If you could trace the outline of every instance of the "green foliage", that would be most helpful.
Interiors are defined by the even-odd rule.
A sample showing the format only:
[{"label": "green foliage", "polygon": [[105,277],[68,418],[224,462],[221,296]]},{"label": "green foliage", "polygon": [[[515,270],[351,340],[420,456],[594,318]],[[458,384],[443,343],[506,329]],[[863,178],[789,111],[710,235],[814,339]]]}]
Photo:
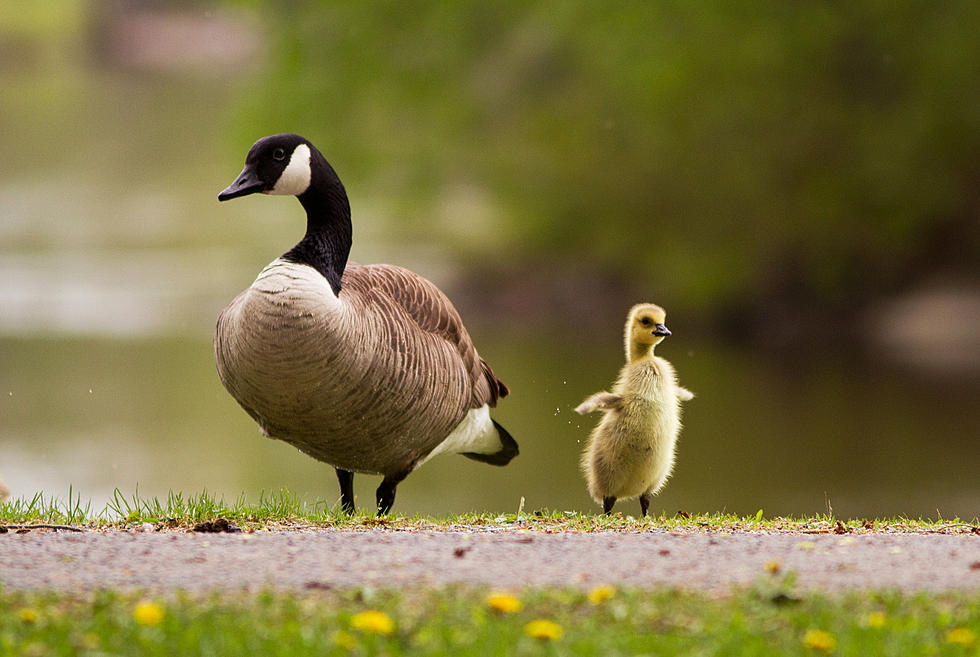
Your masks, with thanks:
[{"label": "green foliage", "polygon": [[[470,588],[422,589],[401,592],[364,590],[315,592],[297,595],[270,592],[204,597],[183,595],[153,599],[111,591],[86,595],[0,592],[0,654],[37,655],[346,655],[409,655],[640,654],[813,655],[822,653],[806,644],[807,630],[824,631],[836,644],[836,655],[952,655],[973,654],[961,643],[980,633],[980,608],[969,594],[907,596],[896,593],[865,593],[834,597],[808,594],[795,598],[771,595],[767,584],[719,598],[676,591],[619,591],[595,604],[583,590],[527,590],[517,594],[524,606],[514,614],[494,611],[486,604],[485,591]],[[391,634],[377,633],[354,622],[355,615],[366,610],[379,611],[395,623]],[[551,620],[562,629],[561,637],[548,641],[527,636],[526,624],[535,619]]]},{"label": "green foliage", "polygon": [[980,5],[964,0],[934,6],[863,0],[850,3],[805,2],[782,5],[727,3],[417,3],[368,9],[357,3],[257,3],[275,38],[266,76],[244,99],[242,142],[269,131],[301,131],[320,145],[358,195],[376,192],[398,209],[394,230],[417,236],[432,228],[474,250],[466,209],[449,203],[461,189],[490,204],[492,231],[506,237],[481,241],[485,249],[516,250],[525,257],[573,259],[630,273],[641,286],[684,296],[689,306],[756,304],[768,298],[837,308],[908,282],[941,266],[974,263],[980,243],[975,217],[980,156],[980,44],[975,35]]}]

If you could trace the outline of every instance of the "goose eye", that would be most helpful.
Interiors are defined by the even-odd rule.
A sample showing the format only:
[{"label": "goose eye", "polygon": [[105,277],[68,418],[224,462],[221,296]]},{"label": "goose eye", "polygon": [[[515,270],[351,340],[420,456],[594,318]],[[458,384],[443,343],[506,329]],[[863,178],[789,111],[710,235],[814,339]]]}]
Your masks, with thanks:
[{"label": "goose eye", "polygon": [[652,324],[652,320],[648,317],[645,317],[641,318],[640,323],[644,326],[651,326]]},{"label": "goose eye", "polygon": [[278,161],[281,161],[285,159],[285,151],[281,148],[276,148],[273,153],[273,158]]}]

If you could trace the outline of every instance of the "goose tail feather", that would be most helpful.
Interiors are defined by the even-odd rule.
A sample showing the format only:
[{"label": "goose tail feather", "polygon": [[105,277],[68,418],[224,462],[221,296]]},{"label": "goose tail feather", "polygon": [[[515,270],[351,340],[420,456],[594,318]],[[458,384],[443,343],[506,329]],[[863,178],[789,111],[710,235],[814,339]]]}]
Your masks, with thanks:
[{"label": "goose tail feather", "polygon": [[519,454],[519,446],[515,440],[504,427],[494,420],[490,419],[500,438],[501,448],[498,452],[488,454],[471,452],[463,452],[462,455],[474,460],[493,465],[500,466],[506,465],[515,457]]}]

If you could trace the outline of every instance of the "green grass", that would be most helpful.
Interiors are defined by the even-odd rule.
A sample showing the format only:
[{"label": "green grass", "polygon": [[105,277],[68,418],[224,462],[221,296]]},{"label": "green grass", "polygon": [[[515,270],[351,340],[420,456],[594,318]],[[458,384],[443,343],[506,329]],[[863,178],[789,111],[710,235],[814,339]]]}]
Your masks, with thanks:
[{"label": "green grass", "polygon": [[[523,608],[515,613],[499,613],[487,607],[486,591],[469,588],[425,589],[414,591],[315,591],[300,595],[264,593],[201,597],[178,596],[153,599],[146,618],[136,611],[142,597],[110,591],[81,596],[49,593],[0,593],[0,655],[263,655],[541,655],[820,655],[826,651],[805,644],[807,630],[822,630],[836,643],[835,655],[976,655],[980,644],[980,609],[976,595],[849,594],[838,597],[786,595],[787,582],[769,583],[719,598],[677,591],[617,591],[612,598],[593,605],[586,593],[567,590],[529,590],[517,593]],[[355,628],[352,616],[367,609],[383,612],[395,623],[390,636]],[[559,624],[562,636],[553,640],[536,639],[526,635],[526,624],[538,618]]]},{"label": "green grass", "polygon": [[[793,575],[764,575],[751,587],[722,595],[664,589],[616,591],[613,597],[594,605],[582,589],[528,589],[511,592],[523,605],[515,614],[493,611],[486,602],[488,589],[464,586],[411,588],[402,590],[350,589],[192,595],[181,593],[147,599],[138,592],[105,591],[81,594],[0,590],[0,655],[263,655],[636,655],[823,655],[877,655],[980,655],[980,596],[976,593],[907,594],[892,592],[805,593],[794,590]],[[0,524],[64,523],[93,528],[122,528],[145,523],[182,530],[200,521],[225,518],[246,529],[288,529],[293,527],[426,529],[431,530],[529,529],[540,531],[634,531],[653,528],[686,531],[834,531],[839,519],[826,516],[807,518],[767,518],[760,512],[746,518],[722,514],[664,517],[645,520],[555,511],[533,511],[502,515],[470,514],[440,518],[395,516],[383,522],[363,513],[349,518],[323,502],[306,503],[285,490],[262,496],[253,504],[242,497],[230,503],[215,495],[171,493],[165,500],[117,494],[105,509],[94,511],[70,491],[67,501],[39,496],[0,504]],[[842,523],[852,531],[971,531],[972,522],[892,518],[874,520],[868,530],[863,519]],[[395,623],[389,636],[356,628],[355,615],[368,610],[380,611]],[[552,640],[531,638],[526,624],[538,618],[559,625],[562,635]],[[813,629],[826,633],[808,636],[834,644],[807,645],[808,632]]]},{"label": "green grass", "polygon": [[470,513],[436,518],[395,514],[381,521],[364,510],[352,516],[340,513],[338,507],[322,501],[306,502],[287,490],[261,494],[257,502],[249,503],[244,495],[231,502],[207,492],[191,495],[171,491],[166,499],[142,496],[137,492],[128,497],[117,489],[105,509],[94,510],[69,488],[67,500],[38,494],[30,499],[16,499],[0,504],[0,525],[48,523],[95,528],[124,528],[150,523],[159,528],[186,528],[203,521],[225,518],[243,529],[287,529],[291,527],[356,528],[383,526],[391,529],[468,530],[512,528],[547,531],[633,531],[650,529],[717,531],[794,531],[816,533],[836,531],[877,531],[962,532],[977,531],[978,520],[890,518],[842,520],[829,515],[796,518],[786,517],[766,517],[762,509],[748,518],[722,513],[660,516],[644,519],[618,514],[609,517],[572,511],[536,510],[504,514]]}]

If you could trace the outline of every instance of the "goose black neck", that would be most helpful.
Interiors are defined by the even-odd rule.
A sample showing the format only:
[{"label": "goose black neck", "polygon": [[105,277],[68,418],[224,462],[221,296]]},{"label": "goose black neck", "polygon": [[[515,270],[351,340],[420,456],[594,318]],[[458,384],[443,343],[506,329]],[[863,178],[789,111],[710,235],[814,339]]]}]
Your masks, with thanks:
[{"label": "goose black neck", "polygon": [[314,150],[311,159],[311,183],[307,191],[297,197],[307,213],[307,227],[305,235],[292,249],[282,256],[285,260],[313,267],[326,278],[335,294],[340,294],[342,276],[346,266],[351,246],[352,232],[349,202],[344,187],[334,171],[318,152]]}]

